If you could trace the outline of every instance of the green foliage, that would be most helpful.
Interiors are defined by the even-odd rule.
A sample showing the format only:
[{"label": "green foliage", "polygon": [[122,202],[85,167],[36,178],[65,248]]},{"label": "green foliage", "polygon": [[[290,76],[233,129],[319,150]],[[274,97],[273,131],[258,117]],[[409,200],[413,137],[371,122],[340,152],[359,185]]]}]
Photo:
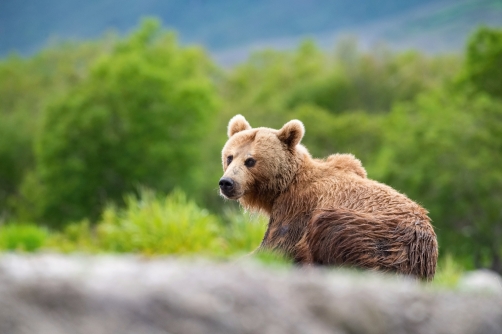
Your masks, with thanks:
[{"label": "green foliage", "polygon": [[340,115],[334,115],[318,107],[310,105],[304,105],[297,107],[292,113],[290,117],[300,119],[304,123],[306,130],[306,134],[303,142],[310,151],[313,156],[320,157],[324,157],[337,152],[349,152],[355,155],[364,162],[370,162],[377,151],[381,147],[383,139],[383,131],[382,129],[383,117],[379,115],[369,115],[363,112],[357,112],[347,113]]},{"label": "green foliage", "polygon": [[455,288],[458,284],[459,280],[464,273],[466,269],[461,263],[455,261],[454,257],[450,253],[440,258],[437,268],[437,271],[433,283],[434,287]]},{"label": "green foliage", "polygon": [[12,223],[11,224],[0,226],[0,250],[19,251],[33,252],[39,250],[45,243],[48,236],[48,231],[35,225],[16,224]]},{"label": "green foliage", "polygon": [[95,237],[95,231],[87,219],[77,223],[71,223],[64,227],[63,231],[53,232],[45,245],[47,249],[54,251],[66,253],[78,252],[95,253],[99,251],[98,245],[96,244]]},{"label": "green foliage", "polygon": [[226,241],[223,249],[227,256],[233,254],[247,254],[257,249],[261,242],[266,231],[267,221],[265,217],[254,214],[244,214],[237,211],[228,211],[224,213],[224,232],[223,236]]},{"label": "green foliage", "polygon": [[288,118],[289,111],[304,104],[315,105],[334,114],[363,110],[368,113],[381,113],[389,111],[393,103],[412,100],[419,93],[442,85],[446,79],[457,71],[460,63],[455,57],[440,56],[428,57],[417,52],[409,52],[398,54],[393,53],[384,48],[375,49],[370,53],[360,51],[355,41],[348,39],[339,43],[332,54],[323,53],[310,41],[306,41],[293,52],[279,52],[270,50],[252,55],[248,62],[236,67],[222,86],[222,93],[230,109],[229,113],[240,113],[246,115],[252,121],[262,121],[265,116],[272,126],[278,126]]},{"label": "green foliage", "polygon": [[28,168],[33,167],[33,153],[31,148],[32,142],[32,136],[29,130],[29,127],[25,125],[24,116],[15,113],[9,114],[1,114],[0,110],[0,171],[0,216],[7,216],[12,211],[13,203],[12,204],[13,196],[17,193],[24,176]]},{"label": "green foliage", "polygon": [[119,208],[114,205],[109,205],[104,211],[102,217],[93,229],[87,221],[67,226],[63,232],[55,235],[49,244],[51,248],[66,252],[82,251],[89,252],[139,253],[146,255],[172,254],[227,257],[250,252],[259,245],[265,231],[263,221],[259,219],[250,219],[239,214],[229,214],[226,219],[227,223],[204,209],[199,208],[194,202],[188,200],[185,194],[180,191],[174,191],[171,195],[164,197],[157,196],[151,191],[141,190],[139,198],[133,195],[127,196],[125,208]]},{"label": "green foliage", "polygon": [[[139,184],[167,192],[175,186],[182,186],[189,190],[196,188],[194,169],[201,163],[201,148],[197,146],[206,138],[216,106],[216,98],[213,86],[208,77],[211,66],[201,49],[179,47],[173,34],[161,32],[157,23],[146,20],[142,27],[127,39],[120,42],[110,55],[101,57],[93,67],[88,78],[46,109],[40,137],[36,147],[37,167],[36,173],[41,187],[40,197],[33,200],[40,203],[39,219],[56,226],[72,220],[77,220],[89,217],[92,221],[97,218],[106,202],[113,201],[120,203],[123,194],[131,191]],[[30,199],[30,188],[25,196]]]},{"label": "green foliage", "polygon": [[35,162],[33,148],[34,139],[38,129],[42,111],[47,102],[63,94],[74,85],[83,80],[87,75],[88,64],[95,60],[97,56],[106,52],[108,44],[113,43],[113,39],[109,38],[101,41],[72,44],[65,44],[43,51],[31,58],[23,58],[13,55],[0,61],[0,196],[0,216],[8,217],[13,213],[23,180],[26,173],[35,168]]},{"label": "green foliage", "polygon": [[101,249],[114,252],[140,252],[144,254],[190,254],[206,252],[213,253],[222,249],[225,242],[219,238],[223,235],[222,227],[217,218],[206,211],[198,208],[193,202],[188,202],[184,194],[175,191],[172,195],[162,200],[156,200],[151,193],[143,193],[140,199],[130,196],[127,200],[127,206],[123,211],[110,206],[104,211],[102,219],[96,230],[96,235]]},{"label": "green foliage", "polygon": [[502,165],[502,105],[484,96],[466,97],[461,95],[453,96],[446,91],[423,94],[415,102],[396,106],[387,119],[384,127],[392,130],[385,133],[384,145],[372,169],[375,177],[399,189],[428,208],[439,237],[439,244],[456,256],[469,257],[479,265],[491,265],[497,267],[502,251],[502,232],[500,223],[502,218],[499,204],[502,200],[502,170],[493,167]]},{"label": "green foliage", "polygon": [[284,255],[277,252],[264,251],[260,251],[252,254],[253,258],[263,264],[277,268],[281,268],[292,269],[292,264],[291,260],[285,257]]},{"label": "green foliage", "polygon": [[334,59],[331,66],[324,66],[320,69],[319,74],[309,80],[299,80],[299,85],[295,87],[288,98],[288,107],[294,107],[301,103],[310,102],[335,113],[339,113],[352,110],[364,110],[370,113],[387,112],[395,102],[412,100],[418,93],[439,85],[445,75],[455,68],[455,62],[451,62],[448,57],[429,58],[419,53],[410,51],[402,54],[393,54],[385,49],[376,49],[370,54],[359,52],[354,41],[345,40],[335,50]]},{"label": "green foliage", "polygon": [[502,98],[502,29],[494,29],[486,27],[481,27],[471,37],[468,43],[467,47],[465,69],[465,74],[469,82],[474,86],[477,91],[485,92],[495,97]]}]

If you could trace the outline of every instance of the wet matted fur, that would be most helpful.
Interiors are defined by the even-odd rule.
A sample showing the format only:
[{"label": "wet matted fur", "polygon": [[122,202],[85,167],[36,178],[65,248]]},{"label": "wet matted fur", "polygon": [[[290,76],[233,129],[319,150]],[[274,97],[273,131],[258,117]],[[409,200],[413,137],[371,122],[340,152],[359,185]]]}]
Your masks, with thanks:
[{"label": "wet matted fur", "polygon": [[410,217],[404,217],[389,215],[372,215],[339,208],[330,210],[323,210],[314,216],[304,236],[297,246],[297,261],[301,263],[310,263],[322,265],[340,265],[407,274],[427,279],[432,279],[435,271],[437,246],[435,236],[430,225]]},{"label": "wet matted fur", "polygon": [[350,266],[411,275],[428,280],[434,277],[438,252],[436,237],[426,210],[402,194],[388,186],[367,178],[366,172],[360,161],[350,154],[335,154],[323,159],[314,159],[300,143],[305,131],[302,122],[295,120],[288,122],[279,130],[267,128],[252,128],[243,116],[237,115],[229,122],[228,133],[229,139],[222,150],[222,161],[225,172],[220,182],[222,196],[237,200],[248,210],[262,212],[270,217],[268,227],[259,249],[272,249],[280,251],[303,264],[336,265]]}]

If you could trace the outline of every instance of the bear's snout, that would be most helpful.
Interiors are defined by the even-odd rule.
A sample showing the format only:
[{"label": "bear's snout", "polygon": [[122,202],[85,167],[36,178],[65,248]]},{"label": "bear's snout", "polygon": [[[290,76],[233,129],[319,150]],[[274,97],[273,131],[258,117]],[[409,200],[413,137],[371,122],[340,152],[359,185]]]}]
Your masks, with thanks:
[{"label": "bear's snout", "polygon": [[219,182],[219,186],[221,191],[224,195],[228,197],[232,197],[234,195],[235,189],[234,185],[235,185],[234,181],[230,178],[226,177],[222,177]]}]

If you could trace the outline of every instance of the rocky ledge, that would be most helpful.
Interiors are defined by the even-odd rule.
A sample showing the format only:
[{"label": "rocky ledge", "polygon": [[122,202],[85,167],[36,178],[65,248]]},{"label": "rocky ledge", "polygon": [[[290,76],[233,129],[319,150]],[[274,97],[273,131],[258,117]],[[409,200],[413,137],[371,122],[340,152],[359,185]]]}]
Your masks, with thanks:
[{"label": "rocky ledge", "polygon": [[187,262],[171,259],[148,260],[135,257],[90,257],[51,255],[24,256],[18,255],[2,255],[0,259],[0,333],[13,334],[108,333],[275,333],[366,333],[370,334],[415,333],[475,333],[502,334],[502,287],[499,276],[490,276],[491,284],[479,286],[479,275],[472,279],[466,278],[463,283],[464,290],[440,291],[407,279],[340,271],[270,269],[253,263],[225,263]]}]

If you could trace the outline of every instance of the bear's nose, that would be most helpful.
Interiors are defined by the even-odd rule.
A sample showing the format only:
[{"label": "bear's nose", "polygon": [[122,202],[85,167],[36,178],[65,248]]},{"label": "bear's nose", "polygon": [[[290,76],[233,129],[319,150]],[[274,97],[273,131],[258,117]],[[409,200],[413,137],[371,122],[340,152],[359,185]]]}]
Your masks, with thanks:
[{"label": "bear's nose", "polygon": [[233,180],[229,178],[224,177],[220,179],[219,183],[220,189],[226,193],[232,190],[234,186],[234,182]]}]

